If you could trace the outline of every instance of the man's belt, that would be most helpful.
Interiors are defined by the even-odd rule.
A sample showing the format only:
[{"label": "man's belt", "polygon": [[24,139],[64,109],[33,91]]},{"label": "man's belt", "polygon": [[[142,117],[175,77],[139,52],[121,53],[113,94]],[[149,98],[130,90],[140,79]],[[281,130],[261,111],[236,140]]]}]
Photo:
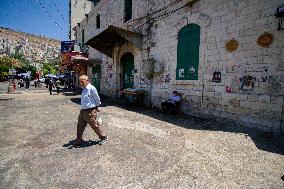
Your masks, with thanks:
[{"label": "man's belt", "polygon": [[90,111],[96,109],[97,107],[98,106],[86,109],[81,109],[85,111]]}]

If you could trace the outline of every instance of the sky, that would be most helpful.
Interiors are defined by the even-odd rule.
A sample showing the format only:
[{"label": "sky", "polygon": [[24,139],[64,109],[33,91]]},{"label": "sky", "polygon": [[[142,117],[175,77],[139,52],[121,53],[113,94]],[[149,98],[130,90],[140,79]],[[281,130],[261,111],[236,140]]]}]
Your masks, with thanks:
[{"label": "sky", "polygon": [[38,35],[44,36],[62,41],[69,40],[68,36],[69,30],[69,0],[0,0],[0,27],[8,28],[17,31]]}]

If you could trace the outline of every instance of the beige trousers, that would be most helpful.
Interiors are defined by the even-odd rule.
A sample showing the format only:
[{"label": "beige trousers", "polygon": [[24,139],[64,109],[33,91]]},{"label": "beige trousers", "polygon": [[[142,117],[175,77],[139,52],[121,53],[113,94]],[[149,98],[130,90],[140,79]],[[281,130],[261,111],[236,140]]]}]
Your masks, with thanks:
[{"label": "beige trousers", "polygon": [[94,131],[99,137],[100,139],[104,139],[107,137],[105,128],[103,127],[101,123],[98,123],[97,118],[97,113],[96,109],[91,109],[87,110],[81,109],[78,117],[77,130],[77,139],[78,139],[82,140],[82,136],[87,125],[88,123]]}]

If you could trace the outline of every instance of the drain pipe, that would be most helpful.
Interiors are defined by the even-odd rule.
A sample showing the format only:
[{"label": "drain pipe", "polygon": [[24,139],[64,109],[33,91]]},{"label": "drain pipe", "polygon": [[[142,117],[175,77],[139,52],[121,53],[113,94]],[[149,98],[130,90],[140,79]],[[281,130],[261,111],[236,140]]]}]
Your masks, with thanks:
[{"label": "drain pipe", "polygon": [[283,129],[284,125],[284,119],[283,121],[284,113],[284,95],[282,95],[282,113],[280,123],[280,135],[284,135],[284,129],[283,131],[284,127]]}]

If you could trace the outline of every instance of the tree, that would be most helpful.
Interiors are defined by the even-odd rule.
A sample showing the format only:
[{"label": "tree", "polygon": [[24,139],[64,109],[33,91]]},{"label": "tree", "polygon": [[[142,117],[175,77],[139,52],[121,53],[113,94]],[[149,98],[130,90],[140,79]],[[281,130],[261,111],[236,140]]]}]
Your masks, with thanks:
[{"label": "tree", "polygon": [[26,72],[30,71],[32,76],[35,76],[37,70],[35,66],[32,65],[32,62],[31,62],[25,58],[26,57],[22,54],[19,54],[17,53],[10,56],[10,57],[17,60],[21,63],[21,68],[17,70],[20,70],[22,72]]},{"label": "tree", "polygon": [[56,74],[58,71],[58,65],[57,65],[50,63],[46,63],[45,65],[44,63],[42,70],[44,75],[51,73],[52,74]]},{"label": "tree", "polygon": [[16,68],[20,68],[22,67],[22,63],[18,60],[10,57],[0,57],[0,77],[2,81],[6,80],[9,74],[9,69]]}]

